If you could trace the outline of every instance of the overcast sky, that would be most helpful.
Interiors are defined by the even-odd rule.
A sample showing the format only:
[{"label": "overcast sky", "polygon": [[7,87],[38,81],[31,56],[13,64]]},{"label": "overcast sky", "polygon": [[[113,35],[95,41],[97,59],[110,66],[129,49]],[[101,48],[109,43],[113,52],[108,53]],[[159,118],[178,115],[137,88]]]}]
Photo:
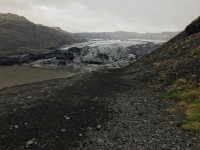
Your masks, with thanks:
[{"label": "overcast sky", "polygon": [[58,26],[65,30],[72,32],[83,32],[87,31],[91,32],[114,31],[123,31],[150,32],[176,31],[180,31],[184,29],[186,25],[192,21],[200,15],[200,0],[0,0],[0,12],[5,13],[13,13],[24,16],[31,21],[35,23],[50,26]]}]

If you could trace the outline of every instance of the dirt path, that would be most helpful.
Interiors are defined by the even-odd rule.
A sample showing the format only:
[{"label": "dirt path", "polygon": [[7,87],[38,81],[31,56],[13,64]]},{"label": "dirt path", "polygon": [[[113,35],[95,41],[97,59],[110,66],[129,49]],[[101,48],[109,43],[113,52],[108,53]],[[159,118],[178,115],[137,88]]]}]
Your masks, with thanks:
[{"label": "dirt path", "polygon": [[146,82],[138,82],[141,74],[123,75],[120,70],[113,70],[111,71],[104,71],[93,73],[81,74],[68,79],[62,79],[49,81],[27,85],[6,89],[0,91],[0,121],[1,125],[0,132],[0,149],[61,149],[104,149],[154,149],[198,149],[199,140],[197,136],[183,131],[170,121],[164,111],[166,106],[164,102],[159,99],[160,91],[143,85]]}]

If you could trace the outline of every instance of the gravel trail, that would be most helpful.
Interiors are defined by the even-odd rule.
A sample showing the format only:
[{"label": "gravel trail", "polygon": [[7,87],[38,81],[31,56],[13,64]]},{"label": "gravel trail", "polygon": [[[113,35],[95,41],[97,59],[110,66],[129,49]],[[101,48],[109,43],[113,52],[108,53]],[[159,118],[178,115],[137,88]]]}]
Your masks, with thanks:
[{"label": "gravel trail", "polygon": [[146,74],[143,72],[134,72],[127,74],[120,69],[118,70],[102,71],[82,74],[71,77],[67,79],[58,79],[38,83],[30,84],[4,89],[0,91],[0,150],[28,149],[89,149],[93,150],[97,149],[108,150],[106,149],[137,150],[176,149],[185,150],[189,149],[194,150],[199,149],[199,138],[197,135],[181,130],[173,119],[164,111],[168,104],[159,98],[162,92],[159,88],[146,84]]}]

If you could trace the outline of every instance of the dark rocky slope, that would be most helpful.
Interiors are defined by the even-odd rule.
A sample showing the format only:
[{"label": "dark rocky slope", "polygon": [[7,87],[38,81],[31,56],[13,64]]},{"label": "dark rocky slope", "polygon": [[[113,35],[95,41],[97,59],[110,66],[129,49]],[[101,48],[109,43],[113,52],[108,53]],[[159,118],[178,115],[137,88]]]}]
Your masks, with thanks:
[{"label": "dark rocky slope", "polygon": [[193,21],[190,25],[187,26],[185,30],[188,35],[190,34],[194,34],[198,32],[200,32],[200,17],[197,18],[197,19]]},{"label": "dark rocky slope", "polygon": [[[200,25],[199,27],[200,17],[193,22],[189,25],[188,25],[184,31],[155,51],[134,64],[124,69],[123,74],[126,74],[126,78],[133,79],[133,74],[143,74],[146,76],[145,83],[150,85],[154,87],[154,88],[159,87],[163,89],[162,98],[172,103],[167,110],[170,112],[171,116],[178,116],[179,120],[175,119],[178,126],[188,131],[192,131],[196,133],[200,133],[200,120],[199,118],[200,114],[199,110],[200,106],[199,102],[200,98],[200,35]],[[140,77],[143,78],[144,76]]]},{"label": "dark rocky slope", "polygon": [[66,44],[70,44],[84,41],[84,39],[77,36],[71,33],[64,31],[59,28],[51,28],[46,26],[34,24],[25,18],[24,17],[13,14],[0,14],[0,56],[11,55],[27,53],[35,51],[39,51],[43,49],[49,49],[58,47]]}]

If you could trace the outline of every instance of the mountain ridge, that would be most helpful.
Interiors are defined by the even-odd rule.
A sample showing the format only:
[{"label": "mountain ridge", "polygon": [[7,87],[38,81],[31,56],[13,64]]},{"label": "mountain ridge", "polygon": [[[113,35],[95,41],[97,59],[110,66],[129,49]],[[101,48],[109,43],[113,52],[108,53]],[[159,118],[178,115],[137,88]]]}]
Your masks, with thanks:
[{"label": "mountain ridge", "polygon": [[0,54],[1,56],[27,53],[35,51],[41,51],[44,49],[49,49],[59,47],[63,45],[76,43],[79,42],[85,41],[85,39],[77,36],[71,33],[67,32],[63,30],[58,27],[49,27],[42,25],[38,25],[31,22],[24,17],[9,13],[7,14],[0,13]]},{"label": "mountain ridge", "polygon": [[168,40],[172,38],[178,34],[180,33],[178,32],[169,32],[153,33],[143,33],[131,32],[121,31],[117,31],[115,32],[90,32],[74,33],[77,35],[85,38],[92,39],[110,39],[119,40],[136,39],[142,39],[159,40]]}]

